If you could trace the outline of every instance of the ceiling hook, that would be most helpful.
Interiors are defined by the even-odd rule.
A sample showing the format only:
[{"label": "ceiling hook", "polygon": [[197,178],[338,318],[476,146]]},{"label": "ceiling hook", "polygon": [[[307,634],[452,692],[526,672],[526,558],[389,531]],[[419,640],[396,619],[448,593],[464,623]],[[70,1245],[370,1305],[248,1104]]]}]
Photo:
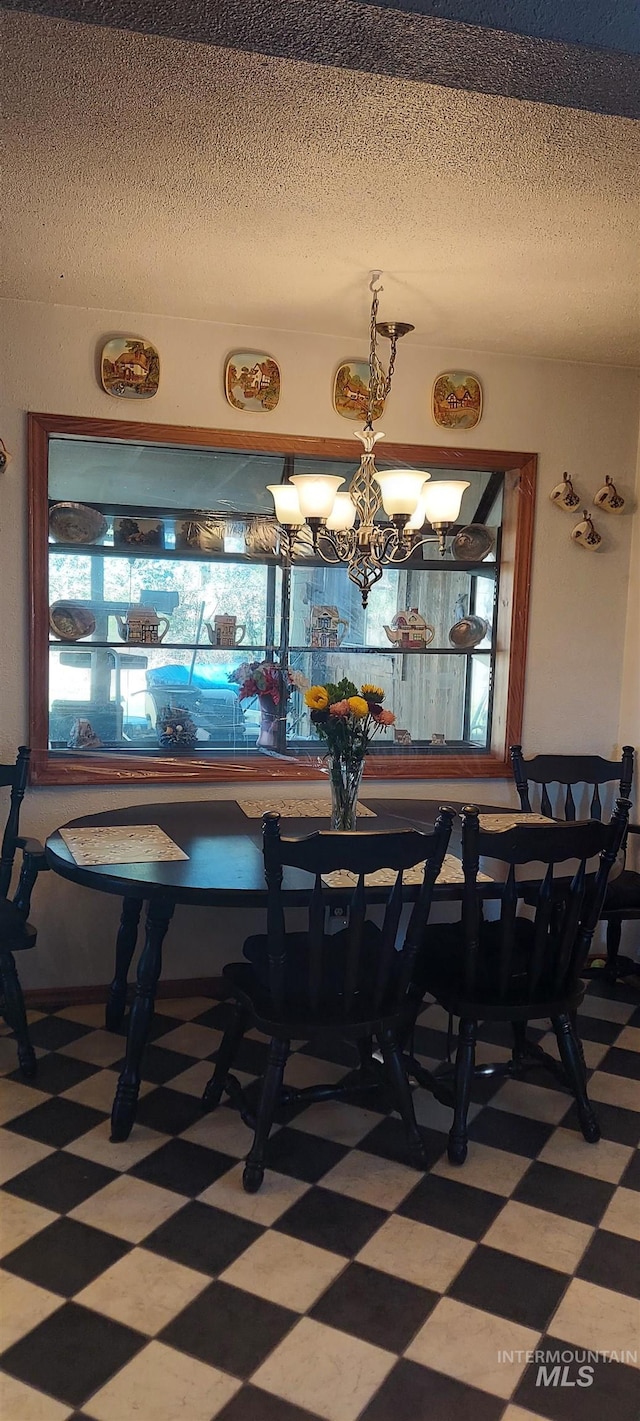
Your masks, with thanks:
[{"label": "ceiling hook", "polygon": [[382,275],[382,272],[378,270],[373,270],[371,276],[371,280],[369,285],[369,289],[373,294],[377,294],[383,290],[383,285],[376,285],[376,282],[379,282]]}]

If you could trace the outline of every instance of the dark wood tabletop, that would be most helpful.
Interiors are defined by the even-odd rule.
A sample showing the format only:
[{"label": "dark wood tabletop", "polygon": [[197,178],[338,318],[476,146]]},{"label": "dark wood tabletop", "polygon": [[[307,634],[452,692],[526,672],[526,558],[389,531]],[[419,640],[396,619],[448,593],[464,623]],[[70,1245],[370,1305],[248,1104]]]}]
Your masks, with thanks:
[{"label": "dark wood tabletop", "polygon": [[[87,866],[77,865],[58,830],[47,839],[46,858],[52,870],[78,884],[120,896],[145,900],[168,898],[175,903],[234,906],[262,905],[266,900],[262,847],[261,819],[247,817],[236,800],[228,799],[143,804],[83,817],[69,822],[64,828],[106,827],[156,824],[188,854],[187,860]],[[362,803],[373,810],[376,817],[359,817],[358,830],[369,832],[414,829],[431,830],[441,801],[425,799],[379,799],[363,795]],[[305,902],[310,888],[310,876],[293,869],[286,869],[284,887],[288,902],[293,905]],[[330,827],[328,819],[303,817],[282,820],[283,835],[302,836]],[[460,885],[443,884],[436,886],[436,896],[443,901],[460,899]],[[460,856],[459,820],[451,838],[450,853]],[[462,809],[462,802],[448,801],[453,809]],[[499,806],[481,805],[482,810],[498,811]],[[338,901],[348,890],[334,890]],[[389,890],[379,889],[381,902]],[[406,889],[406,897],[412,897],[411,887]],[[492,884],[485,889],[490,897]]]}]

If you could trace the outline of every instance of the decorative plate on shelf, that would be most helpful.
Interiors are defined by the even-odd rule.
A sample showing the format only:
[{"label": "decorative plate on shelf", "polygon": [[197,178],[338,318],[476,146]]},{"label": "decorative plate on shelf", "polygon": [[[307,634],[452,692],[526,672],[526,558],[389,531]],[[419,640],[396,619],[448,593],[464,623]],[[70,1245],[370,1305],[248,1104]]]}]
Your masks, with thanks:
[{"label": "decorative plate on shelf", "polygon": [[[366,418],[370,372],[368,361],[346,361],[339,366],[334,378],[333,403],[335,411],[345,418],[363,422]],[[373,420],[379,419],[383,412],[384,402],[379,400],[373,407]]]},{"label": "decorative plate on shelf", "polygon": [[269,412],[275,409],[280,399],[281,381],[280,367],[275,359],[267,354],[256,352],[238,351],[232,353],[228,358],[225,369],[225,392],[229,405],[240,410],[258,412]]},{"label": "decorative plate on shelf", "polygon": [[71,602],[58,601],[51,606],[49,616],[50,627],[55,636],[65,642],[74,642],[88,636],[92,635],[96,628],[96,621],[94,616],[87,608]]},{"label": "decorative plate on shelf", "polygon": [[100,370],[102,385],[106,393],[116,397],[132,399],[151,398],[158,392],[160,373],[160,364],[158,351],[153,345],[138,337],[119,337],[107,341],[102,350]]},{"label": "decorative plate on shelf", "polygon": [[451,549],[454,559],[462,561],[480,561],[487,557],[494,547],[495,538],[492,532],[482,524],[472,524],[457,532],[452,542]]},{"label": "decorative plate on shelf", "polygon": [[449,631],[449,642],[458,649],[468,650],[478,645],[487,635],[489,628],[489,624],[485,619],[475,615],[468,615],[454,624]]},{"label": "decorative plate on shelf", "polygon": [[64,501],[52,506],[49,513],[49,532],[54,541],[59,542],[86,544],[98,543],[105,535],[108,527],[107,519],[97,510],[81,503]]}]

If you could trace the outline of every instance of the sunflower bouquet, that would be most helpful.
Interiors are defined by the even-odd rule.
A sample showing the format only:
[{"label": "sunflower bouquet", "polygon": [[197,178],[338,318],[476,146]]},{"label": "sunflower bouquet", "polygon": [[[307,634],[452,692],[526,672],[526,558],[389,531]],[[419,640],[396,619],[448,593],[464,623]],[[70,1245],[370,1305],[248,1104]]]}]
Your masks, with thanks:
[{"label": "sunflower bouquet", "polygon": [[383,707],[384,689],[372,684],[365,684],[359,688],[345,677],[338,684],[314,685],[305,692],[305,701],[311,712],[311,721],[319,737],[327,742],[329,775],[332,794],[332,828],[337,829],[354,829],[356,824],[357,801],[366,753],[375,734],[394,723],[395,715]]}]

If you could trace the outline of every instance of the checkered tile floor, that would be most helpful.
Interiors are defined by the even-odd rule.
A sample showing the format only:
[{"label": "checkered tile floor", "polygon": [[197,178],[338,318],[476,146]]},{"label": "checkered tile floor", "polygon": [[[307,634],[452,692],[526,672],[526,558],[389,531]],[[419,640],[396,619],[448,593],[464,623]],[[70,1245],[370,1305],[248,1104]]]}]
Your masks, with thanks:
[{"label": "checkered tile floor", "polygon": [[[155,1017],[137,1126],[126,1144],[110,1145],[108,1117],[124,1040],[101,1029],[102,1007],[73,1007],[29,1015],[39,1062],[37,1082],[26,1087],[15,1070],[15,1044],[0,1036],[0,1181],[2,1185],[2,1414],[6,1421],[61,1421],[70,1417],[109,1421],[451,1421],[590,1421],[636,1417],[638,1372],[630,1359],[597,1363],[591,1386],[577,1388],[572,1364],[562,1385],[543,1384],[528,1351],[587,1349],[620,1353],[639,1349],[640,1213],[640,1006],[632,988],[592,986],[580,1018],[592,1093],[604,1134],[597,1147],[582,1142],[570,1096],[545,1074],[522,1083],[486,1081],[476,1087],[469,1157],[463,1169],[450,1168],[445,1154],[449,1112],[419,1090],[415,1098],[432,1166],[426,1174],[405,1164],[401,1124],[378,1097],[308,1106],[281,1123],[272,1137],[268,1172],[261,1193],[250,1197],[241,1190],[241,1162],[250,1135],[229,1105],[203,1117],[198,1103],[225,1025],[225,1008],[208,999],[162,1001]],[[303,1045],[291,1058],[287,1078],[297,1086],[342,1077],[352,1065],[347,1048],[327,1060]],[[444,1015],[432,1004],[420,1018],[416,1052],[430,1064],[445,1056]],[[257,1036],[244,1042],[237,1067],[244,1083],[261,1071],[266,1044]],[[479,1055],[499,1060],[508,1053],[500,1031],[486,1030]]]}]

